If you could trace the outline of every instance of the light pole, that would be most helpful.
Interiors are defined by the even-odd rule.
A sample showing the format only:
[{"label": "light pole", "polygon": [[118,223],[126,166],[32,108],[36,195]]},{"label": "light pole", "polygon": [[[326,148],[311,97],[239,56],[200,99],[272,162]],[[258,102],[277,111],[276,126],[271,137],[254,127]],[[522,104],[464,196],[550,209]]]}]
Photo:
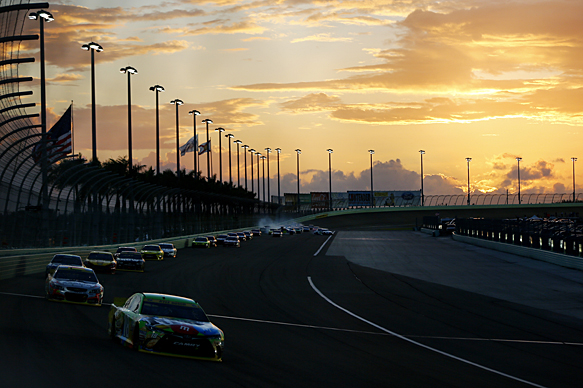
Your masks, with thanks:
[{"label": "light pole", "polygon": [[159,98],[158,93],[164,91],[163,87],[159,85],[154,85],[149,88],[150,91],[154,91],[156,95],[156,172],[158,176],[160,173],[160,148],[159,125]]},{"label": "light pole", "polygon": [[424,195],[423,180],[424,176],[423,171],[423,156],[425,153],[425,151],[424,150],[420,150],[421,162],[421,202],[421,206],[424,206]]},{"label": "light pole", "polygon": [[374,199],[373,180],[373,154],[376,152],[373,150],[368,150],[368,151],[370,155],[370,160],[371,178],[371,207],[374,207]]},{"label": "light pole", "polygon": [[232,134],[228,134],[224,136],[229,139],[229,182],[231,186],[233,185],[232,176],[232,163],[231,140],[235,136]]},{"label": "light pole", "polygon": [[249,151],[251,155],[250,159],[251,171],[251,192],[254,193],[254,182],[253,163],[253,155],[256,151],[254,149],[250,149]]},{"label": "light pole", "polygon": [[175,112],[176,110],[176,146],[177,174],[177,178],[180,178],[180,161],[179,140],[179,111],[178,107],[183,104],[183,101],[179,99],[175,99],[170,102],[170,103],[175,105],[176,107]]},{"label": "light pole", "polygon": [[521,193],[520,176],[520,161],[523,159],[520,157],[516,157],[516,159],[518,163],[518,170],[517,168],[518,176],[518,201],[520,205],[521,203]]},{"label": "light pole", "polygon": [[120,69],[120,73],[127,74],[128,99],[128,167],[130,176],[132,176],[133,165],[132,142],[132,128],[131,105],[131,75],[138,74],[138,70],[130,66],[125,67]]},{"label": "light pole", "polygon": [[268,158],[265,156],[261,156],[262,164],[263,183],[263,199],[264,203],[266,200],[266,196],[265,198],[266,193],[265,186],[265,160]]},{"label": "light pole", "polygon": [[210,152],[211,150],[209,142],[209,124],[213,124],[213,121],[209,119],[205,119],[201,121],[206,124],[206,143],[208,148],[207,151],[207,180],[209,180],[211,176],[210,173]]},{"label": "light pole", "polygon": [[260,190],[261,192],[260,183],[260,165],[259,167],[260,162],[259,161],[262,154],[258,152],[256,152],[257,160],[257,195],[259,200],[260,198]]},{"label": "light pole", "polygon": [[194,175],[196,179],[198,176],[198,140],[196,130],[196,116],[201,114],[198,110],[192,110],[188,112],[188,114],[193,116],[193,128],[194,144],[195,142],[194,149]]},{"label": "light pole", "polygon": [[242,145],[242,141],[238,140],[235,140],[234,143],[237,144],[237,173],[238,183],[238,187],[240,187],[240,169],[239,152],[239,147],[241,143]]},{"label": "light pole", "polygon": [[221,133],[225,131],[225,129],[221,127],[217,128],[214,130],[219,132],[219,181],[222,185],[222,148],[221,137]]},{"label": "light pole", "polygon": [[102,46],[94,42],[91,42],[80,47],[84,50],[91,51],[91,91],[92,113],[92,161],[97,163],[96,131],[96,115],[95,92],[95,70],[94,51],[100,52],[104,51],[103,50]]},{"label": "light pole", "polygon": [[247,155],[247,149],[250,147],[247,145],[243,145],[242,147],[244,150],[244,160],[245,168],[244,173],[245,185],[245,189],[247,192],[247,158],[246,153]]},{"label": "light pole", "polygon": [[42,133],[41,148],[42,189],[42,204],[43,210],[48,209],[49,202],[48,187],[48,165],[47,142],[47,128],[46,105],[46,86],[45,63],[44,32],[44,23],[53,21],[54,19],[53,15],[49,12],[44,10],[40,10],[29,14],[29,19],[34,20],[39,20],[40,53],[40,60],[41,64],[40,68],[41,80],[41,133]]},{"label": "light pole", "polygon": [[267,190],[268,202],[271,202],[270,189],[270,181],[269,162],[269,155],[272,151],[271,148],[265,148],[267,156]]},{"label": "light pole", "polygon": [[297,154],[297,208],[298,214],[300,211],[300,187],[299,160],[300,159],[299,155],[301,154],[301,150],[300,149],[296,149],[295,151]]},{"label": "light pole", "polygon": [[330,212],[332,209],[332,190],[331,177],[332,179],[331,172],[331,156],[333,152],[333,150],[332,149],[328,149],[327,151],[329,154],[329,208]]},{"label": "light pole", "polygon": [[470,199],[470,161],[473,159],[469,157],[466,158],[467,164],[467,181],[468,187],[467,202],[468,206],[471,204]]},{"label": "light pole", "polygon": [[280,188],[280,156],[281,150],[280,148],[276,148],[275,150],[277,153],[277,163],[278,169],[277,167],[278,173],[278,204],[281,205]]},{"label": "light pole", "polygon": [[573,203],[577,202],[576,201],[576,197],[575,182],[575,163],[577,160],[577,158],[576,157],[572,157],[571,159],[573,163],[573,172],[572,177],[573,175]]}]

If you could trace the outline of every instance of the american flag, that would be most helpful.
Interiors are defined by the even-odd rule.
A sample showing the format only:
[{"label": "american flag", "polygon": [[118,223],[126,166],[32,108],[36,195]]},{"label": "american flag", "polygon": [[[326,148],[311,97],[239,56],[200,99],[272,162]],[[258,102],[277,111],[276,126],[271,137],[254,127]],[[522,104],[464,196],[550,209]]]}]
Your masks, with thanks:
[{"label": "american flag", "polygon": [[[68,109],[47,133],[47,155],[49,163],[53,163],[60,159],[64,158],[68,154],[72,152],[71,135],[71,123],[72,105],[70,105]],[[40,141],[34,148],[33,153],[33,158],[36,162],[40,161],[42,154],[42,145]]]}]

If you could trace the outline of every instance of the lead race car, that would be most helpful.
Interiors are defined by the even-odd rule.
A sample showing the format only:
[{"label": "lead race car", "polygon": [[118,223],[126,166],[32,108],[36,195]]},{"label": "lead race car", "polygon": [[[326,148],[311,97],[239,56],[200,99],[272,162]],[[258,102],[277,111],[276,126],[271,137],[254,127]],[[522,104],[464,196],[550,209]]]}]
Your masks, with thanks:
[{"label": "lead race car", "polygon": [[112,304],[109,314],[108,332],[111,338],[121,340],[123,344],[142,352],[214,361],[222,361],[224,342],[224,332],[210,322],[207,316],[198,303],[191,299],[179,296],[151,293],[135,293],[120,307]]}]

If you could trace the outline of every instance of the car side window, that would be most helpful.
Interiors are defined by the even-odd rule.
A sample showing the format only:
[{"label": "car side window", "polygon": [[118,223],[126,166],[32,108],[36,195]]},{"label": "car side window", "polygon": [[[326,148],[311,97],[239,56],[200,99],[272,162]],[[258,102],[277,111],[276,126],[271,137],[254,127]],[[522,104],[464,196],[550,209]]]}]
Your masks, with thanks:
[{"label": "car side window", "polygon": [[131,304],[129,308],[131,311],[138,312],[140,306],[141,298],[137,294],[133,299]]},{"label": "car side window", "polygon": [[134,296],[132,297],[130,297],[125,303],[123,307],[127,309],[131,309],[130,307],[133,301],[136,297]]}]

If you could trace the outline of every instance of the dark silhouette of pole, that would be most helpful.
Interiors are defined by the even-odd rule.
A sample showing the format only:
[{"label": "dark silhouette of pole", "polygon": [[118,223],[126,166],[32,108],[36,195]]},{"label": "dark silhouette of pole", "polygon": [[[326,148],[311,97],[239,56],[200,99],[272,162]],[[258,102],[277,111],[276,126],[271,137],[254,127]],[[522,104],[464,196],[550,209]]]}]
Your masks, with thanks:
[{"label": "dark silhouette of pole", "polygon": [[329,154],[329,210],[332,210],[332,186],[331,163],[331,156],[333,152],[333,150],[332,149],[328,149],[327,151]]},{"label": "dark silhouette of pole", "polygon": [[374,199],[373,180],[373,154],[376,152],[373,150],[368,150],[368,151],[370,155],[370,160],[371,178],[371,207],[374,207]]},{"label": "dark silhouette of pole", "polygon": [[179,140],[179,111],[178,107],[183,104],[183,101],[179,99],[175,99],[170,102],[170,103],[175,105],[176,107],[175,112],[176,110],[176,148],[177,174],[177,178],[180,178],[180,161]]},{"label": "dark silhouette of pole", "polygon": [[238,140],[235,140],[234,143],[237,144],[237,171],[238,185],[236,186],[240,187],[240,166],[239,151],[239,147],[241,143],[242,145],[242,141]]},{"label": "dark silhouette of pole", "polygon": [[254,149],[250,149],[249,151],[251,154],[250,160],[251,170],[251,192],[255,193],[254,192],[254,181],[253,162],[253,155],[256,151]]},{"label": "dark silhouette of pole", "polygon": [[523,159],[520,157],[516,157],[517,163],[518,161],[518,166],[517,170],[518,174],[518,201],[520,205],[521,203],[521,193],[520,176],[520,161]]},{"label": "dark silhouette of pole", "polygon": [[244,150],[244,160],[245,168],[244,172],[245,184],[245,188],[246,192],[248,190],[247,185],[247,148],[249,148],[249,146],[247,145],[243,145],[242,147]]},{"label": "dark silhouette of pole", "polygon": [[193,137],[195,145],[194,146],[194,175],[196,179],[198,176],[198,142],[196,128],[196,116],[201,114],[198,110],[190,110],[192,111],[188,111],[189,115],[193,115]]},{"label": "dark silhouette of pole", "polygon": [[257,196],[259,200],[261,198],[261,194],[260,175],[260,163],[259,161],[262,154],[258,152],[256,152],[257,160]]},{"label": "dark silhouette of pole", "polygon": [[154,91],[156,96],[156,172],[158,176],[160,173],[160,146],[159,123],[159,98],[158,94],[164,91],[163,87],[159,85],[154,85],[149,88],[150,91]]},{"label": "dark silhouette of pole", "polygon": [[423,171],[423,156],[425,153],[425,151],[424,150],[420,150],[421,162],[421,202],[421,206],[424,206],[424,196],[423,179],[424,178]]},{"label": "dark silhouette of pole", "polygon": [[573,171],[572,175],[573,179],[573,203],[577,202],[576,201],[575,176],[575,163],[577,160],[577,158],[576,157],[572,157],[571,159],[573,163]]},{"label": "dark silhouette of pole", "polygon": [[300,184],[299,165],[299,155],[301,154],[301,150],[300,149],[296,149],[297,157],[297,209],[298,213],[299,213],[301,209],[300,206]]},{"label": "dark silhouette of pole", "polygon": [[270,181],[269,162],[269,155],[272,151],[271,148],[265,148],[267,156],[267,197],[268,195],[267,201],[270,202],[271,202],[270,190]]},{"label": "dark silhouette of pole", "polygon": [[471,203],[470,196],[470,161],[473,159],[468,157],[466,158],[467,164],[467,182],[468,188],[467,201],[468,207]]},{"label": "dark silhouette of pole", "polygon": [[222,150],[221,133],[225,131],[225,129],[221,127],[217,128],[214,130],[219,132],[219,180],[221,183],[223,182],[222,177]]},{"label": "dark silhouette of pole", "polygon": [[133,176],[133,164],[132,141],[132,126],[131,103],[131,75],[139,73],[136,69],[130,66],[126,66],[125,68],[121,68],[120,71],[123,74],[127,74],[128,101],[128,167],[130,176]]},{"label": "dark silhouette of pole", "polygon": [[229,183],[232,187],[233,184],[232,177],[232,161],[231,143],[231,139],[234,138],[234,135],[230,134],[226,134],[225,137],[227,137],[229,140]]},{"label": "dark silhouette of pole", "polygon": [[40,113],[41,117],[41,159],[42,181],[42,190],[41,194],[42,206],[43,211],[48,209],[49,204],[48,183],[48,166],[47,140],[46,89],[45,54],[44,23],[54,21],[53,15],[49,12],[44,10],[40,10],[29,14],[29,19],[34,20],[39,20],[40,55],[40,69],[41,107]]},{"label": "dark silhouette of pole", "polygon": [[207,151],[207,179],[210,179],[211,175],[210,168],[210,148],[209,139],[209,123],[212,125],[213,121],[209,119],[205,119],[201,121],[206,124],[206,143],[208,148]]},{"label": "dark silhouette of pole", "polygon": [[265,198],[266,193],[265,186],[265,164],[266,156],[261,156],[262,164],[263,185],[263,199],[264,203],[266,200],[266,196]]},{"label": "dark silhouette of pole", "polygon": [[281,205],[280,186],[280,157],[281,149],[279,148],[274,149],[277,151],[277,163],[278,169],[277,167],[278,175],[278,204]]},{"label": "dark silhouette of pole", "polygon": [[95,91],[95,68],[94,51],[100,52],[104,51],[103,50],[102,46],[94,42],[90,42],[90,43],[82,45],[82,49],[86,50],[91,52],[91,90],[92,112],[92,161],[97,163],[96,129],[96,114]]}]

